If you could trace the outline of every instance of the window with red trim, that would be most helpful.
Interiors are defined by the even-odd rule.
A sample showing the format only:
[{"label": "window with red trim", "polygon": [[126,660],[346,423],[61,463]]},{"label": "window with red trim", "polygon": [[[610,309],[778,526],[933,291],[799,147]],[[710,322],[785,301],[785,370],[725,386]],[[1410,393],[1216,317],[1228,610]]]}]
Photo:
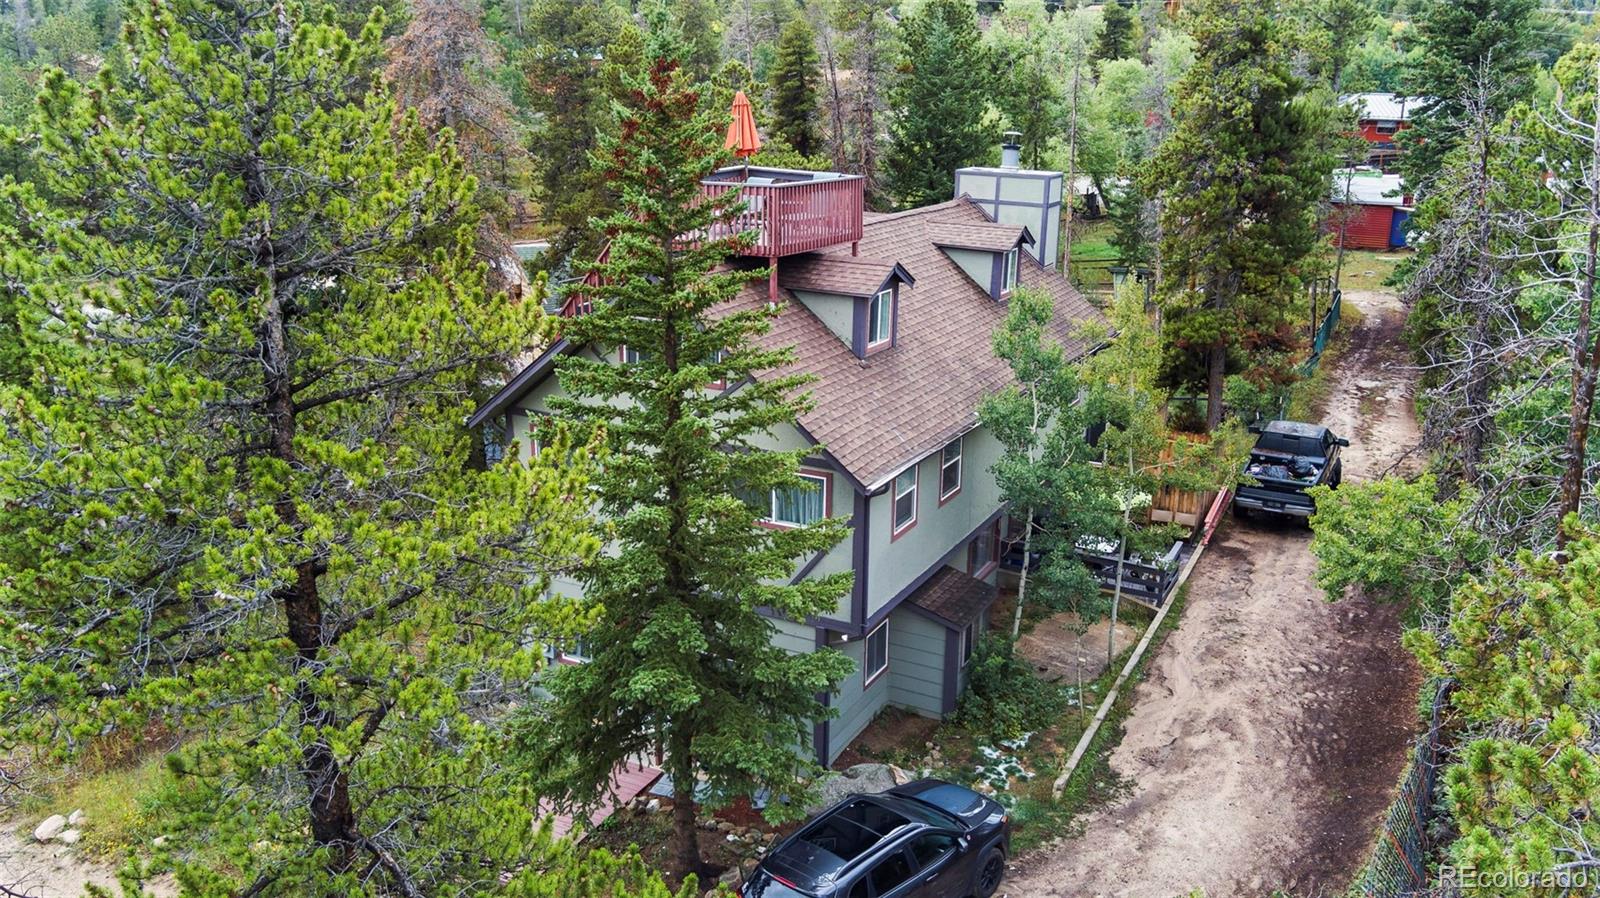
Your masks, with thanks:
[{"label": "window with red trim", "polygon": [[893,500],[892,533],[897,536],[914,526],[917,520],[918,476],[918,465],[914,464],[895,477],[892,488]]},{"label": "window with red trim", "polygon": [[959,437],[944,447],[941,454],[940,499],[942,501],[951,497],[961,489],[962,481],[963,439]]}]

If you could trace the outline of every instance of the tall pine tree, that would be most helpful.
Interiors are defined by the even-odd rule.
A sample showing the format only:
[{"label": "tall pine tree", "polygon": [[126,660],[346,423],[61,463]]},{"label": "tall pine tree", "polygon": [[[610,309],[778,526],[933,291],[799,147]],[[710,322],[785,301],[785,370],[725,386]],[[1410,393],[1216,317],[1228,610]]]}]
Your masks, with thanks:
[{"label": "tall pine tree", "polygon": [[598,253],[601,243],[588,224],[589,218],[615,208],[610,190],[589,173],[588,154],[596,148],[597,133],[610,124],[606,68],[600,61],[611,58],[611,44],[627,31],[625,19],[609,0],[536,0],[529,14],[529,31],[535,38],[523,55],[532,108],[539,118],[530,141],[530,152],[540,167],[538,197],[545,221],[559,228],[548,259],[555,265],[573,258],[585,263]]},{"label": "tall pine tree", "polygon": [[430,895],[496,888],[494,871],[517,871],[507,891],[533,893],[545,846],[529,839],[535,798],[523,773],[508,766],[495,710],[527,697],[541,639],[586,625],[571,606],[533,601],[548,572],[576,564],[599,547],[586,519],[587,448],[572,447],[570,463],[473,469],[461,415],[482,383],[546,336],[536,305],[485,294],[483,269],[472,260],[473,184],[449,141],[427,136],[371,78],[382,57],[380,14],[351,39],[328,6],[264,0],[173,0],[130,7],[126,67],[83,88],[58,71],[47,76],[30,129],[41,184],[0,181],[0,307],[15,310],[17,357],[0,386],[0,750],[8,759],[30,751],[70,764],[105,741],[136,742],[150,731],[181,734],[156,813],[179,846],[206,845],[205,865],[182,847],[171,854],[186,895]]},{"label": "tall pine tree", "polygon": [[[683,44],[662,7],[653,9],[643,71],[629,79],[618,138],[605,138],[595,159],[622,196],[621,210],[603,221],[612,244],[592,313],[570,320],[565,337],[577,344],[629,348],[638,360],[616,365],[584,355],[567,356],[557,366],[567,401],[554,404],[574,426],[604,429],[610,450],[591,492],[615,537],[611,547],[578,575],[600,618],[585,642],[591,662],[561,670],[548,680],[553,697],[526,753],[553,793],[576,805],[597,800],[618,763],[658,747],[677,791],[673,809],[674,865],[680,875],[699,869],[695,784],[701,781],[713,806],[762,788],[771,790],[770,813],[795,813],[812,721],[827,713],[817,698],[848,672],[851,662],[830,649],[795,656],[774,645],[772,613],[794,621],[832,609],[849,588],[848,573],[788,583],[797,560],[835,545],[846,531],[836,518],[786,531],[759,526],[766,512],[741,498],[802,486],[795,473],[805,451],[764,450],[769,429],[790,424],[804,408],[803,377],[774,374],[793,360],[792,350],[758,346],[776,312],[761,301],[738,311],[727,305],[759,271],[723,267],[737,239],[688,240],[732,220],[737,193],[701,202],[699,183],[728,158],[722,149],[724,111],[706,104],[677,61]],[[741,385],[730,391],[708,390],[711,382]]]},{"label": "tall pine tree", "polygon": [[1101,62],[1125,58],[1132,53],[1135,21],[1131,11],[1119,0],[1110,0],[1103,7],[1102,26],[1089,58],[1098,73]]},{"label": "tall pine tree", "polygon": [[955,169],[981,162],[989,153],[994,140],[983,126],[989,93],[989,55],[983,44],[972,3],[961,0],[930,0],[901,22],[900,76],[891,91],[890,147],[885,162],[888,190],[902,206],[909,207],[948,200],[952,194]]},{"label": "tall pine tree", "polygon": [[1144,188],[1162,199],[1160,301],[1165,319],[1162,336],[1167,342],[1167,377],[1172,384],[1203,384],[1208,401],[1207,428],[1214,429],[1221,420],[1224,378],[1232,371],[1243,371],[1259,379],[1284,379],[1290,374],[1273,366],[1295,342],[1294,314],[1301,291],[1301,264],[1320,243],[1318,205],[1329,186],[1330,159],[1322,149],[1325,114],[1301,98],[1302,84],[1292,73],[1277,3],[1241,0],[1202,0],[1184,8],[1197,44],[1195,63],[1178,86],[1175,127],[1144,174]]},{"label": "tall pine tree", "polygon": [[[1417,18],[1418,48],[1408,56],[1401,80],[1404,92],[1421,100],[1399,140],[1404,149],[1400,167],[1411,190],[1424,193],[1441,170],[1447,155],[1461,143],[1470,119],[1476,116],[1498,121],[1512,104],[1526,95],[1529,78],[1537,64],[1536,47],[1539,38],[1532,22],[1540,0],[1427,0]],[[1478,98],[1484,98],[1488,109],[1473,111],[1472,105],[1482,105]]]},{"label": "tall pine tree", "polygon": [[821,79],[815,33],[805,16],[797,16],[785,26],[779,41],[776,60],[770,75],[773,128],[793,149],[808,157],[823,150],[818,126],[819,114],[818,87]]}]

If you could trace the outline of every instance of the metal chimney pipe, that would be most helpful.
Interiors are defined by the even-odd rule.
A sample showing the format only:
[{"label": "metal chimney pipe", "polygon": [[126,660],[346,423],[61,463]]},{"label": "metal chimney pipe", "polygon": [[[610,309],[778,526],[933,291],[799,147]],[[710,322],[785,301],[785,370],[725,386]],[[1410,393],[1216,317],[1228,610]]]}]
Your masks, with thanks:
[{"label": "metal chimney pipe", "polygon": [[1001,146],[1001,167],[1007,169],[1016,169],[1020,168],[1021,132],[1015,131],[1007,131],[1004,135],[1004,141]]}]

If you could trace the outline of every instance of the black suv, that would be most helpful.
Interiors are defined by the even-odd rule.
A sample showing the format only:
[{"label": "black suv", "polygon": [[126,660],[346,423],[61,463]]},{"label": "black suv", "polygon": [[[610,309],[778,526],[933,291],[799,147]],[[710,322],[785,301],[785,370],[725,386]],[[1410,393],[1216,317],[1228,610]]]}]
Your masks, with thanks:
[{"label": "black suv", "polygon": [[880,793],[849,796],[776,845],[738,890],[743,898],[991,898],[1000,885],[1009,848],[1009,819],[1001,805],[967,788],[935,779],[923,779]]}]

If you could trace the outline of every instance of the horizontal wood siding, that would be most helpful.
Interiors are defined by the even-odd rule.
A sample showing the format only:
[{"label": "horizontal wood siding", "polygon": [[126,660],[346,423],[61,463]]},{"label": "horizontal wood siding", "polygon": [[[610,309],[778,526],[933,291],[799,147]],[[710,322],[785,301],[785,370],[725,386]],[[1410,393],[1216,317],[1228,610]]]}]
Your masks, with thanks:
[{"label": "horizontal wood siding", "polygon": [[945,631],[943,627],[909,610],[898,610],[890,615],[890,670],[891,686],[889,700],[892,704],[929,716],[941,716],[943,694]]},{"label": "horizontal wood siding", "polygon": [[829,763],[833,761],[866,727],[888,702],[890,689],[896,663],[892,644],[894,636],[892,623],[889,670],[875,680],[869,688],[864,689],[862,663],[865,641],[853,639],[836,647],[854,662],[854,668],[840,684],[839,691],[834,695],[832,706],[839,709],[839,715],[830,722]]}]

